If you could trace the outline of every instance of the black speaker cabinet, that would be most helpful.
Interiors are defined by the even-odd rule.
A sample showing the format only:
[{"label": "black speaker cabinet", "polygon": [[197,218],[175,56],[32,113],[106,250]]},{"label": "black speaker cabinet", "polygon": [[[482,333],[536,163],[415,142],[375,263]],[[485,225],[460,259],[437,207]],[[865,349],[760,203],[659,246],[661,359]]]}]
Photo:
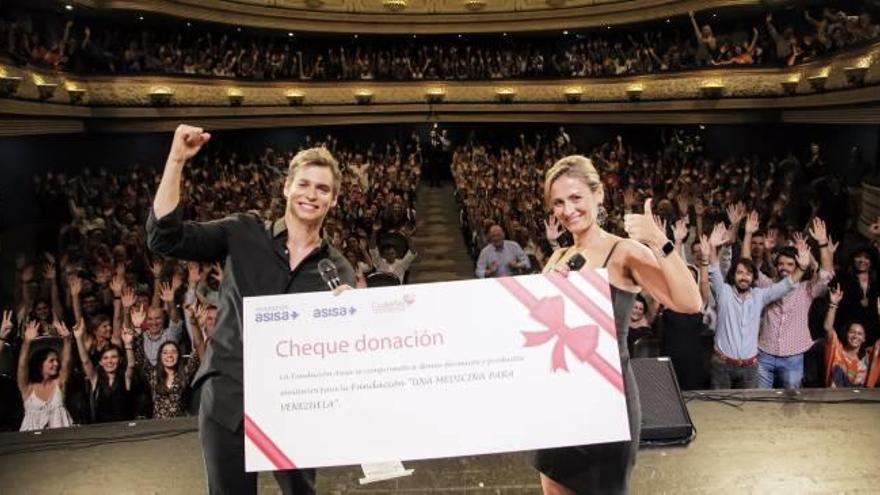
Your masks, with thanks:
[{"label": "black speaker cabinet", "polygon": [[642,422],[640,442],[643,445],[666,444],[687,444],[693,438],[694,428],[681,394],[674,370],[670,359],[665,357],[645,358],[632,359],[631,363],[639,390],[642,414]]}]

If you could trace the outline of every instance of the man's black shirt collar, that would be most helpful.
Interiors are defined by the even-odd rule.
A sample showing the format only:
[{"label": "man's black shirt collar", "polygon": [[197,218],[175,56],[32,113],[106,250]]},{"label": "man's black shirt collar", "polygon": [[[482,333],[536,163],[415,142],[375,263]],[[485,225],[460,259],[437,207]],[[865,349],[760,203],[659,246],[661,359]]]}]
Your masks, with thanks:
[{"label": "man's black shirt collar", "polygon": [[[281,217],[270,224],[270,233],[272,237],[274,251],[284,262],[289,270],[290,262],[289,250],[287,245],[288,235],[288,231],[284,217]],[[322,238],[320,245],[312,251],[301,261],[293,272],[297,271],[306,264],[314,257],[330,257],[329,242]]]}]

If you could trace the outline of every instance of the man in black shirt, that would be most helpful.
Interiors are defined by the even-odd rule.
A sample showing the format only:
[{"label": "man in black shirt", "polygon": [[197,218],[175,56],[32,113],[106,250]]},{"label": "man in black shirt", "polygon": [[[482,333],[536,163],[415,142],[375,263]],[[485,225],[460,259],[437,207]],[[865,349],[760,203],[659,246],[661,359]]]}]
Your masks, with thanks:
[{"label": "man in black shirt", "polygon": [[[322,223],[329,209],[335,206],[341,182],[339,166],[328,150],[321,148],[312,148],[299,152],[291,161],[284,189],[286,204],[284,217],[274,222],[264,222],[250,213],[234,214],[222,219],[203,223],[184,221],[180,195],[181,174],[185,163],[194,156],[211,137],[199,128],[181,125],[175,131],[171,148],[147,224],[148,247],[156,253],[181,259],[205,262],[225,261],[215,330],[209,342],[204,361],[194,380],[194,385],[201,386],[200,433],[210,493],[256,494],[257,474],[244,471],[242,321],[243,297],[328,290],[318,271],[318,262],[327,258],[336,265],[341,283],[354,286],[354,271],[343,255],[322,240],[320,235]],[[277,471],[275,476],[285,494],[314,494],[315,470]]]}]

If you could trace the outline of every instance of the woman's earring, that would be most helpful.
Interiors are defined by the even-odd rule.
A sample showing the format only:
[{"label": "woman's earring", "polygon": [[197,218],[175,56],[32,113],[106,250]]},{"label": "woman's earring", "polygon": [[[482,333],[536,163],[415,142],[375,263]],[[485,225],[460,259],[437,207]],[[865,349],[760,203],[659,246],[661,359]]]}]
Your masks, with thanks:
[{"label": "woman's earring", "polygon": [[599,205],[597,211],[597,224],[601,226],[604,225],[608,218],[608,213],[604,205]]}]

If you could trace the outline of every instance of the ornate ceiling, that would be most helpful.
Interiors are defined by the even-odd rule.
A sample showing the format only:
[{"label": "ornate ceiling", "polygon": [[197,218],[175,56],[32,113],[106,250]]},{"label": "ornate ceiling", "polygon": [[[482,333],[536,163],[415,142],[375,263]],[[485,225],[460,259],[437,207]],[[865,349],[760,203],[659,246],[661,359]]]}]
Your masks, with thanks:
[{"label": "ornate ceiling", "polygon": [[207,2],[203,0],[73,0],[72,3],[87,7],[153,12],[198,20],[257,27],[314,32],[408,34],[546,31],[551,30],[624,24],[687,14],[688,10],[705,10],[725,7],[766,5],[764,0],[212,0]]}]

